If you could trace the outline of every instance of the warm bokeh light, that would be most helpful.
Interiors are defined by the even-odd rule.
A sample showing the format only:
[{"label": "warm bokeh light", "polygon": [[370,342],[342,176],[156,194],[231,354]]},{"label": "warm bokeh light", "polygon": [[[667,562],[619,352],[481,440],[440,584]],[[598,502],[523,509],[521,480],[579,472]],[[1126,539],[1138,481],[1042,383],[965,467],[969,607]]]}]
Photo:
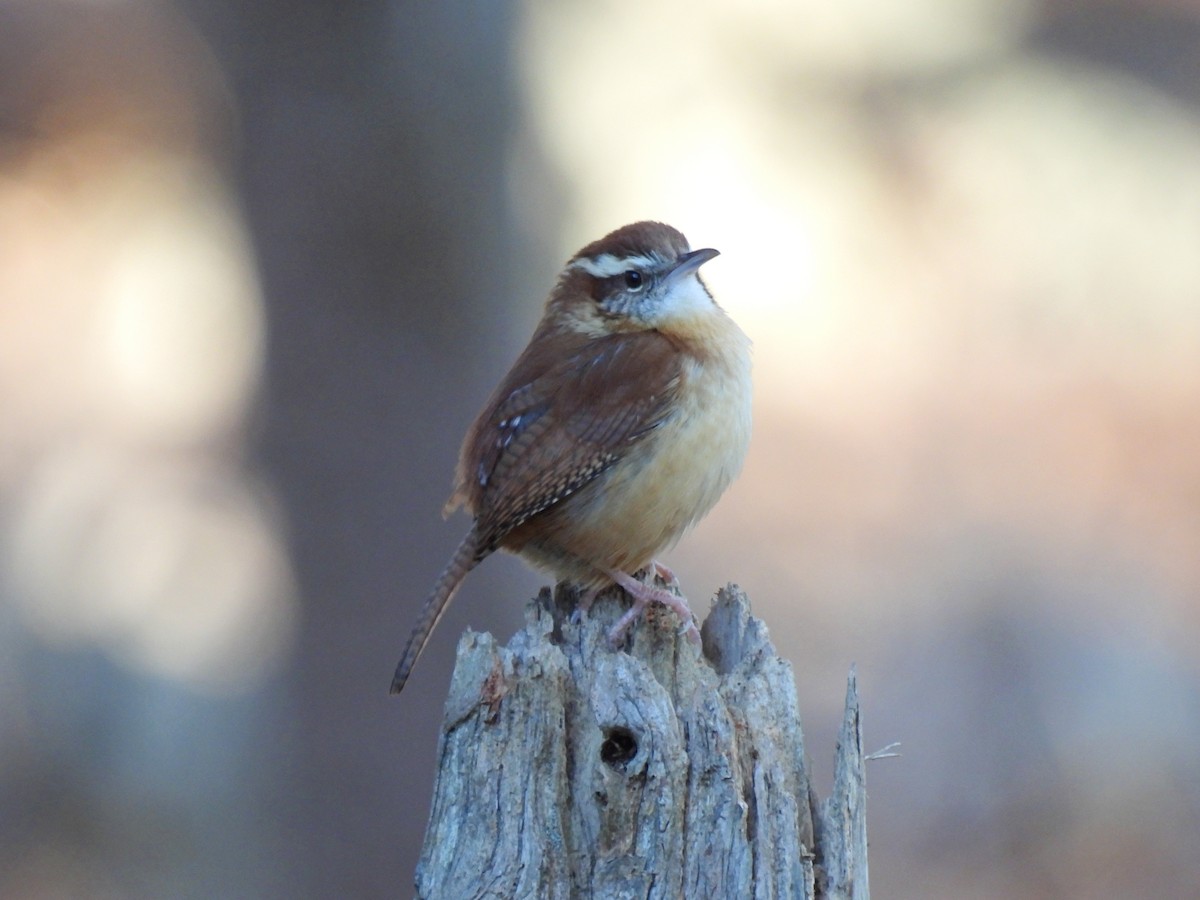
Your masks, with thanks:
[{"label": "warm bokeh light", "polygon": [[[263,311],[253,253],[224,179],[205,157],[177,143],[180,116],[156,133],[152,115],[128,116],[139,99],[125,93],[111,98],[102,79],[92,84],[93,96],[75,93],[68,74],[59,85],[39,110],[43,129],[0,169],[0,401],[7,412],[0,427],[0,479],[10,500],[0,553],[1,572],[29,626],[50,642],[97,647],[124,665],[209,688],[246,688],[277,664],[292,635],[292,578],[269,490],[244,468],[239,447],[258,391],[264,351]],[[189,95],[181,84],[175,94],[156,96],[162,85],[146,86],[148,106],[178,104],[194,116],[211,98]],[[193,46],[179,47],[185,68]]]},{"label": "warm bokeh light", "polygon": [[51,643],[99,646],[123,663],[153,674],[179,679],[194,687],[243,689],[276,666],[292,635],[289,565],[278,541],[278,525],[266,511],[262,493],[242,484],[239,474],[217,465],[142,456],[132,459],[126,447],[78,443],[49,455],[27,477],[13,509],[16,521],[3,560],[29,626]]}]

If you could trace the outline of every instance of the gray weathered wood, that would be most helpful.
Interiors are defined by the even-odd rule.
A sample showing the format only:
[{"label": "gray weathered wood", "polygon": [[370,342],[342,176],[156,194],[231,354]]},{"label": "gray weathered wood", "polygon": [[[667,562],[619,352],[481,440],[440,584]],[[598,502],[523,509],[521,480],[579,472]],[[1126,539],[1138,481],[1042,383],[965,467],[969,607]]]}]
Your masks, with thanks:
[{"label": "gray weathered wood", "polygon": [[526,627],[501,649],[490,635],[469,632],[463,636],[445,712],[432,811],[416,879],[420,898],[664,898],[695,897],[868,899],[863,760],[855,679],[851,671],[832,796],[819,804],[810,785],[791,666],[776,655],[763,623],[750,615],[748,599],[733,585],[720,591],[702,628],[703,652],[678,635],[674,614],[651,609],[619,652],[607,646],[606,631],[624,608],[618,592],[601,596],[587,615],[573,617],[575,592],[561,585],[553,595],[548,589],[528,605]]},{"label": "gray weathered wood", "polygon": [[852,667],[849,675],[844,716],[835,757],[835,776],[831,796],[814,809],[817,841],[821,849],[824,875],[823,895],[834,900],[868,900],[867,836],[865,806],[865,776],[861,726],[858,703],[856,670]]}]

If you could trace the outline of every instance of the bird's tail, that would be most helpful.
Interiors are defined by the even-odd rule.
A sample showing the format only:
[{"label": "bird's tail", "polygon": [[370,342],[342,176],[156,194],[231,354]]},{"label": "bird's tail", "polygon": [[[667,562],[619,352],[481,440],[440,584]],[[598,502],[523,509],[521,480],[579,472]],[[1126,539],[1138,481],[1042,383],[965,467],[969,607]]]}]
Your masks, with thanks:
[{"label": "bird's tail", "polygon": [[464,538],[453,556],[441,574],[423,606],[395,672],[389,692],[394,695],[401,692],[415,664],[433,631],[468,572],[475,567],[486,553],[481,555],[476,531],[473,527]]}]

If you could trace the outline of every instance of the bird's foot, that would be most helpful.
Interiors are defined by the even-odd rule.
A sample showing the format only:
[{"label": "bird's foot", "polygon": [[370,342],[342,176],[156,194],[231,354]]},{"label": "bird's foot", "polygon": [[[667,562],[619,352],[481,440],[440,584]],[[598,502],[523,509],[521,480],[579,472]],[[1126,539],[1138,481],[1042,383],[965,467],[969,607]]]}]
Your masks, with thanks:
[{"label": "bird's foot", "polygon": [[655,559],[650,565],[656,575],[665,583],[668,589],[679,590],[681,586],[680,582],[676,574],[670,568]]},{"label": "bird's foot", "polygon": [[[680,595],[658,587],[646,584],[623,572],[613,570],[606,573],[633,598],[633,605],[612,627],[607,635],[611,645],[615,646],[621,642],[629,628],[642,614],[645,608],[652,602],[662,603],[677,613],[683,623],[682,631],[692,643],[700,644],[700,634],[695,622],[695,618],[685,598]],[[667,572],[675,585],[679,584],[668,568]],[[654,567],[658,570],[657,562]]]}]

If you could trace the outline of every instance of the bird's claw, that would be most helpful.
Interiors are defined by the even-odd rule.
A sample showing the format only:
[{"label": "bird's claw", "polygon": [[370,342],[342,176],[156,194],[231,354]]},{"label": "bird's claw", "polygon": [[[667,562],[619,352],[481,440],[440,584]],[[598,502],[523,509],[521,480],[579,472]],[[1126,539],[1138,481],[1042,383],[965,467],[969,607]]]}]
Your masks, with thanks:
[{"label": "bird's claw", "polygon": [[[686,634],[691,643],[700,644],[700,636],[693,613],[682,595],[656,586],[648,585],[623,572],[614,571],[606,573],[633,598],[634,603],[610,629],[608,637],[611,645],[617,646],[629,628],[651,602],[661,603],[676,612],[681,621],[681,634]],[[652,565],[659,574],[664,570],[678,587],[678,580],[670,570],[656,562]]]}]

